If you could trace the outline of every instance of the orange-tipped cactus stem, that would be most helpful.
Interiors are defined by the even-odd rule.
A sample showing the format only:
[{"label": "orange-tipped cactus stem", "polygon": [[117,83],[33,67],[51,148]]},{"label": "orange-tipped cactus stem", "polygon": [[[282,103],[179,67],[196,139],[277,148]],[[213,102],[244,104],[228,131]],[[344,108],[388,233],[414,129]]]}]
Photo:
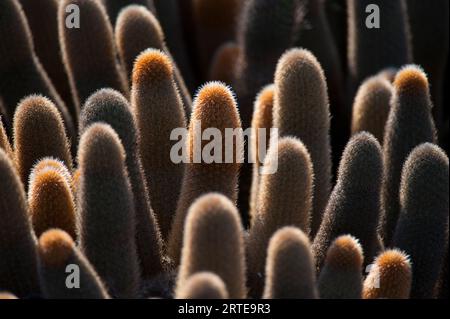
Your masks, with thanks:
[{"label": "orange-tipped cactus stem", "polygon": [[70,186],[70,182],[64,174],[67,169],[59,170],[42,163],[48,161],[46,159],[37,163],[30,175],[28,191],[29,212],[34,231],[37,237],[47,230],[53,228],[58,228],[67,232],[72,238],[77,239],[77,221],[74,201]]},{"label": "orange-tipped cactus stem", "polygon": [[38,250],[40,263],[39,274],[44,297],[51,299],[104,299],[109,298],[108,294],[104,285],[92,266],[83,254],[79,251],[71,237],[65,232],[59,229],[49,229],[40,236],[38,246]]},{"label": "orange-tipped cactus stem", "polygon": [[151,48],[160,50],[170,57],[171,62],[173,69],[173,77],[180,94],[185,112],[187,117],[190,117],[192,100],[191,96],[181,73],[175,61],[171,55],[166,45],[163,31],[159,22],[155,15],[142,6],[132,5],[124,9],[119,15],[115,29],[115,36],[119,54],[130,80],[132,79],[133,68],[137,57],[146,49]]},{"label": "orange-tipped cactus stem", "polygon": [[[200,196],[209,192],[219,192],[226,196],[235,204],[237,197],[237,190],[239,170],[242,160],[243,138],[240,119],[235,100],[232,91],[222,83],[216,82],[210,82],[201,88],[195,100],[186,143],[188,162],[185,166],[183,181],[175,215],[169,236],[168,253],[176,265],[179,263],[182,242],[185,217],[191,204]],[[214,156],[204,159],[205,150],[211,142],[201,138],[208,129],[215,129],[220,131],[220,137],[214,138],[215,148],[209,152]],[[232,135],[228,133],[233,129]]]},{"label": "orange-tipped cactus stem", "polygon": [[158,219],[163,239],[167,240],[180,191],[184,170],[184,163],[176,163],[172,158],[172,149],[176,142],[172,138],[172,132],[176,129],[186,129],[186,121],[182,106],[181,100],[173,79],[173,68],[169,57],[159,50],[150,49],[143,52],[137,59],[133,70],[132,106],[140,137],[138,141],[140,154],[153,209]]},{"label": "orange-tipped cactus stem", "polygon": [[256,214],[256,209],[258,198],[258,194],[260,179],[260,171],[263,165],[266,154],[269,148],[270,136],[270,130],[273,125],[273,109],[274,85],[268,85],[261,90],[256,99],[254,109],[251,128],[252,128],[251,135],[251,147],[253,164],[252,181],[250,196],[250,211],[249,213],[252,223]]},{"label": "orange-tipped cactus stem", "polygon": [[343,235],[336,238],[328,250],[324,265],[318,280],[318,287],[321,299],[360,299],[362,296],[363,276],[362,278],[363,264],[363,253],[362,248],[357,239],[349,235]]},{"label": "orange-tipped cactus stem", "polygon": [[409,65],[400,70],[396,75],[393,86],[394,90],[391,102],[391,110],[386,125],[383,146],[384,163],[385,167],[382,194],[383,214],[380,227],[382,236],[385,244],[390,245],[400,211],[399,202],[399,193],[402,168],[406,159],[414,147],[422,143],[429,142],[433,143],[436,142],[436,137],[435,126],[431,114],[432,104],[430,98],[428,81],[425,73],[418,67],[413,65]]},{"label": "orange-tipped cactus stem", "polygon": [[411,262],[408,256],[404,252],[395,249],[382,252],[375,260],[371,267],[368,275],[364,282],[363,298],[368,299],[408,299],[410,296],[412,276],[412,271]]}]

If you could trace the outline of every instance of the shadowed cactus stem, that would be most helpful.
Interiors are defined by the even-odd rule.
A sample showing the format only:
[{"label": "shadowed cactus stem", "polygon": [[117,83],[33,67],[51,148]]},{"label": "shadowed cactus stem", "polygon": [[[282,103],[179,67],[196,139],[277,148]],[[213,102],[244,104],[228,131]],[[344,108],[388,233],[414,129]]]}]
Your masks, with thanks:
[{"label": "shadowed cactus stem", "polygon": [[42,96],[29,96],[21,101],[15,112],[14,119],[14,145],[16,166],[23,185],[28,185],[28,179],[32,168],[38,160],[50,156],[61,160],[68,169],[72,170],[72,158],[68,141],[61,116],[54,104],[48,99]]},{"label": "shadowed cactus stem", "polygon": [[[123,71],[117,62],[116,53],[113,35],[113,30],[105,9],[100,1],[92,0],[63,0],[59,2],[59,38],[63,59],[71,88],[73,98],[79,110],[88,97],[97,90],[105,87],[109,87],[118,90],[127,96],[129,95],[127,83]],[[66,28],[66,22],[67,14],[66,8],[70,3],[79,6],[80,22],[80,28]]]},{"label": "shadowed cactus stem", "polygon": [[137,144],[138,134],[134,118],[128,102],[119,92],[111,89],[102,89],[93,94],[87,101],[84,106],[80,118],[80,132],[82,133],[92,124],[98,122],[103,122],[109,124],[116,132],[121,140],[126,153],[126,164],[128,171],[134,199],[134,204],[136,216],[136,245],[141,266],[141,273],[144,280],[149,279],[163,271],[162,256],[162,242],[158,225],[151,206],[146,182]]},{"label": "shadowed cactus stem", "polygon": [[90,126],[82,135],[79,146],[78,158],[80,173],[77,208],[81,221],[79,246],[105,283],[111,296],[117,298],[137,298],[139,278],[139,263],[135,243],[135,214],[133,196],[125,161],[125,151],[117,134],[109,125],[98,123]]},{"label": "shadowed cactus stem", "polygon": [[19,0],[26,15],[32,34],[36,54],[39,58],[49,77],[58,92],[65,103],[75,124],[78,117],[78,110],[74,105],[67,74],[66,74],[60,50],[58,39],[58,4],[59,0],[42,0],[38,1],[32,0]]},{"label": "shadowed cactus stem", "polygon": [[364,252],[365,264],[369,264],[377,253],[378,245],[377,229],[380,213],[380,193],[382,180],[383,166],[381,148],[378,142],[371,134],[363,132],[356,135],[349,141],[341,159],[337,181],[326,208],[321,226],[314,240],[312,247],[318,272],[321,269],[328,249],[334,239],[341,235],[350,234],[359,240]]},{"label": "shadowed cactus stem", "polygon": [[219,46],[228,41],[233,40],[235,33],[236,26],[238,22],[238,16],[240,8],[244,3],[239,0],[218,0],[214,1],[206,0],[194,0],[192,3],[192,8],[196,29],[197,60],[203,74],[205,76],[214,53]]},{"label": "shadowed cactus stem", "polygon": [[447,250],[449,211],[449,161],[447,155],[437,146],[429,143],[425,143],[415,147],[408,157],[403,167],[400,188],[400,213],[393,239],[393,246],[397,247],[410,256],[412,265],[412,277],[411,298],[433,298],[435,285],[437,283]]},{"label": "shadowed cactus stem", "polygon": [[17,174],[12,161],[1,148],[0,151],[0,218],[1,222],[0,231],[0,249],[1,253],[0,264],[0,288],[17,295],[19,298],[34,297],[38,296],[40,290],[38,281],[37,266],[36,240],[29,219],[25,192],[22,184]]},{"label": "shadowed cactus stem", "polygon": [[228,293],[225,285],[221,278],[213,273],[209,272],[200,272],[195,274],[188,278],[183,287],[180,287],[176,293],[176,299],[228,299]]},{"label": "shadowed cactus stem", "polygon": [[218,47],[213,57],[211,62],[208,76],[210,80],[215,81],[222,81],[228,85],[232,85],[235,79],[234,76],[234,68],[240,53],[240,47],[236,43],[232,42],[227,42],[222,45]]},{"label": "shadowed cactus stem", "polygon": [[362,83],[357,92],[353,105],[352,125],[351,130],[353,135],[362,131],[366,131],[374,135],[380,143],[383,143],[386,122],[389,115],[390,107],[390,101],[392,96],[393,90],[391,83],[381,75],[377,75],[367,79]]},{"label": "shadowed cactus stem", "polygon": [[[348,24],[347,57],[351,86],[350,91],[352,92],[357,89],[360,83],[366,78],[375,74],[385,68],[390,67],[400,67],[405,64],[412,62],[412,51],[406,1],[402,0],[394,0],[390,1],[378,0],[347,0],[347,26]],[[367,27],[367,22],[374,22],[375,18],[375,14],[370,7],[367,12],[368,5],[376,5],[379,9],[379,28],[373,27]]]},{"label": "shadowed cactus stem", "polygon": [[0,37],[2,44],[0,51],[1,60],[0,61],[0,85],[1,99],[4,105],[9,120],[11,120],[17,105],[25,96],[32,94],[41,94],[51,99],[61,113],[69,137],[74,139],[76,135],[74,124],[72,119],[64,103],[54,87],[34,51],[33,39],[31,33],[26,17],[18,0],[4,0],[0,2],[0,12],[2,12],[0,23]]},{"label": "shadowed cactus stem", "polygon": [[264,163],[264,169],[269,168],[273,165],[278,165],[276,171],[271,174],[265,174],[261,176],[256,208],[256,214],[252,223],[247,240],[248,271],[249,283],[252,296],[259,297],[262,293],[264,286],[264,280],[263,276],[268,244],[272,236],[276,231],[284,226],[294,226],[300,228],[307,236],[310,231],[310,221],[312,206],[313,180],[313,173],[311,159],[305,146],[296,138],[284,137],[270,147]]},{"label": "shadowed cactus stem", "polygon": [[[40,264],[39,274],[44,297],[52,299],[104,299],[109,298],[103,283],[87,259],[78,249],[70,236],[64,231],[57,229],[49,229],[40,236],[38,248]],[[77,279],[72,282],[70,276],[71,274],[78,275]],[[77,284],[73,287],[69,284]],[[68,272],[67,269],[73,270]]]},{"label": "shadowed cactus stem", "polygon": [[200,197],[193,203],[186,218],[181,259],[177,282],[177,290],[182,288],[193,274],[203,271],[210,271],[216,274],[222,279],[228,290],[230,299],[246,298],[245,277],[245,269],[243,231],[240,218],[237,210],[233,203],[223,195],[215,193],[211,193]]}]

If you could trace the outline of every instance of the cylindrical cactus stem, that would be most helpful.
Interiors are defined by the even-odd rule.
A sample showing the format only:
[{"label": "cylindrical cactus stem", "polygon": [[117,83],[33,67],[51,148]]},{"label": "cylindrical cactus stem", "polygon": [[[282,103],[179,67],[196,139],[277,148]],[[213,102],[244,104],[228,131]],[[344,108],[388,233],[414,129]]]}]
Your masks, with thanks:
[{"label": "cylindrical cactus stem", "polygon": [[238,20],[238,15],[243,2],[239,0],[218,0],[214,1],[204,0],[194,0],[192,4],[193,14],[195,23],[197,55],[198,64],[204,76],[206,75],[214,53],[219,46],[228,41],[233,40],[236,31],[236,27]]},{"label": "cylindrical cactus stem", "polygon": [[382,157],[380,144],[371,134],[363,132],[356,135],[348,142],[340,163],[337,181],[326,208],[322,223],[312,246],[318,272],[322,268],[327,251],[334,239],[341,235],[350,234],[359,240],[364,252],[365,264],[370,264],[377,253],[378,242],[377,231],[380,213],[380,194],[382,181],[383,167]]},{"label": "cylindrical cactus stem", "polygon": [[63,119],[54,104],[47,98],[40,96],[29,96],[21,101],[14,115],[14,145],[16,166],[23,185],[28,185],[28,181],[31,170],[35,163],[42,158],[50,156],[61,160],[68,169],[72,170],[72,158],[69,143],[64,128]]},{"label": "cylindrical cactus stem", "polygon": [[159,22],[155,15],[142,6],[133,5],[124,9],[119,15],[115,29],[115,36],[119,54],[127,73],[128,77],[131,81],[134,65],[137,57],[146,49],[151,48],[160,50],[170,57],[173,70],[173,74],[174,80],[179,90],[186,116],[189,117],[191,112],[192,99],[177,65],[170,53],[165,43],[164,34]]},{"label": "cylindrical cactus stem", "polygon": [[438,279],[446,253],[448,233],[449,209],[449,161],[447,155],[437,146],[429,143],[425,143],[413,149],[403,167],[400,190],[400,215],[393,239],[392,245],[402,250],[411,257],[413,274],[411,292],[411,298],[432,298],[434,294],[434,289]]},{"label": "cylindrical cactus stem", "polygon": [[198,198],[192,205],[186,218],[181,261],[177,281],[177,291],[185,286],[190,276],[201,271],[209,271],[215,273],[222,279],[228,290],[230,298],[239,299],[246,297],[245,276],[245,255],[244,250],[243,231],[238,211],[232,202],[226,196],[216,193],[209,193]]},{"label": "cylindrical cactus stem", "polygon": [[[113,35],[113,31],[105,9],[100,1],[92,0],[64,0],[60,1],[58,14],[59,24],[59,38],[63,59],[68,76],[74,100],[79,110],[90,95],[99,89],[107,87],[115,89],[128,96],[129,92],[124,72],[121,69],[117,62],[116,53]],[[77,5],[79,9],[80,20],[80,24],[79,28],[73,27],[69,29],[66,25],[66,20],[69,18],[65,8],[70,5]]]},{"label": "cylindrical cactus stem", "polygon": [[266,279],[264,293],[263,297],[267,299],[314,299],[318,298],[314,267],[314,263],[309,240],[307,236],[300,230],[294,227],[287,226],[282,228],[275,233],[270,240],[267,254],[266,271]]},{"label": "cylindrical cactus stem", "polygon": [[307,148],[311,156],[315,178],[314,184],[313,209],[311,223],[311,236],[315,235],[320,225],[323,213],[330,194],[331,186],[331,151],[329,130],[330,126],[330,118],[327,86],[322,68],[317,60],[309,51],[302,49],[291,49],[282,56],[278,63],[275,75],[275,92],[273,121],[274,127],[278,128],[280,137],[285,136],[293,136],[299,138]]},{"label": "cylindrical cactus stem", "polygon": [[185,131],[186,121],[182,106],[181,100],[173,79],[173,68],[169,57],[159,50],[150,49],[145,51],[137,58],[133,73],[133,82],[131,103],[140,137],[138,141],[140,154],[153,210],[160,226],[163,240],[167,240],[180,192],[184,170],[184,163],[175,162],[172,156],[172,149],[176,143],[171,136],[176,129]]},{"label": "cylindrical cactus stem", "polygon": [[36,164],[30,175],[28,190],[28,194],[29,212],[34,231],[37,237],[40,237],[42,233],[51,228],[58,228],[66,231],[75,241],[77,238],[77,219],[75,211],[75,205],[70,186],[70,182],[64,174],[67,170],[52,167],[46,164],[47,158]]},{"label": "cylindrical cactus stem", "polygon": [[374,135],[380,143],[383,143],[386,122],[389,115],[390,107],[390,102],[393,92],[392,84],[386,79],[379,75],[366,79],[360,86],[358,90],[353,103],[352,124],[351,130],[353,134],[364,131],[368,132]]},{"label": "cylindrical cactus stem", "polygon": [[429,77],[431,96],[434,106],[432,111],[438,128],[440,133],[445,136],[443,131],[444,109],[443,101],[444,95],[444,83],[449,50],[449,10],[450,5],[449,1],[443,0],[439,0],[428,2],[417,0],[406,0],[411,31],[411,39],[414,62],[422,66]]},{"label": "cylindrical cactus stem", "polygon": [[409,24],[406,4],[404,0],[394,0],[390,1],[378,0],[347,0],[347,20],[348,30],[347,53],[350,82],[350,94],[355,91],[364,79],[377,73],[381,70],[387,67],[398,67],[412,62],[412,50],[410,40]]},{"label": "cylindrical cactus stem", "polygon": [[225,83],[228,85],[233,85],[235,80],[234,75],[234,68],[237,62],[240,52],[240,47],[236,43],[232,42],[227,42],[218,47],[213,56],[209,69],[208,78],[212,81],[220,81]]},{"label": "cylindrical cactus stem", "polygon": [[32,33],[36,54],[41,62],[53,84],[64,101],[73,120],[76,122],[78,117],[78,109],[75,108],[67,74],[66,74],[60,50],[58,39],[58,0],[43,0],[39,1],[31,0],[19,0],[26,15]]},{"label": "cylindrical cactus stem", "polygon": [[12,161],[14,157],[13,150],[9,141],[9,139],[6,133],[5,127],[3,123],[3,119],[0,115],[0,149],[1,149],[9,156]]},{"label": "cylindrical cactus stem", "polygon": [[361,299],[362,295],[363,281],[362,271],[363,263],[363,253],[362,248],[357,239],[350,235],[342,235],[335,239],[328,250],[324,265],[318,280],[318,286],[320,298],[325,299]]},{"label": "cylindrical cactus stem", "polygon": [[310,234],[310,221],[312,206],[313,180],[313,170],[310,156],[305,146],[297,138],[283,137],[276,143],[272,143],[264,163],[265,174],[261,176],[259,191],[257,201],[256,214],[252,223],[247,240],[247,255],[249,283],[251,296],[260,297],[264,288],[264,269],[269,241],[273,234],[279,229],[285,226],[294,226],[300,229],[306,234]]},{"label": "cylindrical cactus stem", "polygon": [[0,264],[0,286],[2,290],[8,291],[16,295],[20,298],[35,297],[40,293],[37,270],[38,268],[37,264],[36,241],[29,219],[25,192],[22,184],[15,170],[13,162],[1,148],[0,150],[0,220],[2,221],[0,227],[0,249],[1,253]]},{"label": "cylindrical cactus stem", "polygon": [[[209,82],[201,88],[194,101],[194,106],[189,128],[186,144],[188,162],[185,166],[185,171],[179,199],[169,238],[168,253],[176,266],[179,262],[185,217],[191,204],[200,196],[209,192],[218,192],[228,197],[232,202],[236,202],[239,170],[242,160],[243,138],[240,119],[236,103],[232,91],[222,83],[216,82]],[[218,136],[211,136],[211,130],[215,129]],[[212,141],[201,137],[208,136]],[[211,146],[215,146],[212,151]]]},{"label": "cylindrical cactus stem", "polygon": [[39,271],[39,277],[43,292],[44,298],[55,299],[104,299],[109,298],[108,294],[104,285],[92,266],[83,254],[79,251],[71,237],[64,231],[57,229],[49,229],[40,236],[38,245],[39,261],[40,266]]},{"label": "cylindrical cactus stem", "polygon": [[371,267],[368,275],[364,282],[363,293],[363,299],[408,299],[410,295],[412,276],[411,262],[408,256],[400,250],[394,249],[382,252],[375,260]]},{"label": "cylindrical cactus stem", "polygon": [[414,147],[422,143],[436,141],[435,126],[431,114],[432,104],[430,99],[428,81],[425,73],[417,66],[411,65],[405,67],[397,73],[394,82],[394,89],[393,96],[391,100],[391,108],[386,125],[383,146],[384,165],[385,165],[383,186],[382,191],[383,217],[381,221],[381,234],[386,245],[390,245],[400,211],[399,202],[399,190],[402,168],[407,157]]},{"label": "cylindrical cactus stem", "polygon": [[222,279],[214,273],[205,271],[197,273],[189,277],[181,287],[178,287],[175,298],[179,299],[228,299],[228,293],[225,285]]},{"label": "cylindrical cactus stem", "polygon": [[0,90],[5,108],[9,117],[12,117],[19,102],[26,96],[32,94],[41,94],[51,99],[56,105],[62,115],[67,132],[70,138],[74,139],[76,135],[74,123],[64,103],[54,87],[34,51],[34,47],[31,32],[24,13],[20,5],[18,0],[5,0],[0,2],[0,12],[2,12],[2,16],[0,20],[0,37],[2,44],[0,51],[1,60],[0,63]]},{"label": "cylindrical cactus stem", "polygon": [[295,31],[300,17],[298,7],[298,0],[288,0],[284,1],[272,0],[250,0],[245,2],[239,26],[238,35],[238,44],[241,49],[241,53],[236,66],[236,89],[238,94],[243,127],[249,127],[253,110],[253,103],[257,94],[264,86],[273,82],[273,76],[276,66],[278,60],[285,50],[293,45],[296,33]]},{"label": "cylindrical cactus stem", "polygon": [[[235,79],[233,85],[236,89],[242,123],[242,127],[246,129],[250,127],[255,97],[263,87],[273,82],[274,73],[278,59],[284,51],[293,45],[296,27],[299,17],[298,0],[288,0],[284,1],[272,0],[250,0],[244,2],[237,34],[237,41],[240,52],[234,65]],[[249,153],[245,153],[246,162],[242,167],[240,176],[238,206],[243,216],[243,220],[247,224],[252,175],[252,165],[248,164]]]},{"label": "cylindrical cactus stem", "polygon": [[90,126],[81,137],[78,156],[80,175],[77,209],[81,220],[80,235],[80,248],[94,267],[107,286],[110,296],[118,298],[137,298],[139,279],[139,262],[135,244],[135,215],[133,197],[125,161],[125,152],[118,135],[109,125],[98,123]]},{"label": "cylindrical cactus stem", "polygon": [[296,38],[295,46],[301,47],[310,50],[320,63],[324,71],[327,82],[330,100],[330,111],[332,115],[330,126],[330,131],[333,138],[332,142],[333,154],[336,154],[336,162],[338,162],[340,156],[348,140],[351,115],[351,109],[346,105],[345,96],[345,86],[343,70],[341,63],[340,54],[344,53],[338,52],[333,35],[332,35],[325,8],[327,1],[318,0],[300,0],[299,8],[304,14],[299,25]]},{"label": "cylindrical cactus stem", "polygon": [[92,95],[87,101],[84,106],[80,116],[80,132],[82,133],[91,125],[96,122],[103,122],[109,124],[117,133],[124,147],[126,154],[126,164],[129,174],[130,181],[134,198],[134,204],[136,216],[136,245],[141,267],[141,275],[144,280],[147,280],[163,271],[162,256],[162,242],[158,224],[153,212],[150,201],[146,182],[137,144],[138,135],[134,118],[127,100],[117,91],[110,89],[102,89]]},{"label": "cylindrical cactus stem", "polygon": [[251,145],[253,169],[252,176],[252,181],[249,206],[250,208],[249,215],[251,223],[255,220],[259,186],[261,175],[260,171],[263,165],[269,147],[270,137],[270,131],[273,125],[273,109],[274,89],[274,85],[272,84],[263,88],[258,95],[255,102],[251,128]]},{"label": "cylindrical cactus stem", "polygon": [[117,21],[120,14],[125,8],[131,5],[138,5],[142,6],[151,11],[155,14],[155,10],[153,0],[101,0],[106,8],[109,18],[113,26],[117,24]]}]

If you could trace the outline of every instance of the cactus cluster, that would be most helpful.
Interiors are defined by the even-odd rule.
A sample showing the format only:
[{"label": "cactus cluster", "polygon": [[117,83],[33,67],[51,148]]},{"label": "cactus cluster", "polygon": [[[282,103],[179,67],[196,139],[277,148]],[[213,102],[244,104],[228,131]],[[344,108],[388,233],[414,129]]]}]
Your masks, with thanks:
[{"label": "cactus cluster", "polygon": [[[329,0],[0,0],[0,299],[100,299],[139,298],[216,299],[365,299],[448,298],[449,173],[448,146],[447,75],[449,8],[448,0]],[[68,26],[67,19],[77,19],[79,13],[79,26]]]}]

